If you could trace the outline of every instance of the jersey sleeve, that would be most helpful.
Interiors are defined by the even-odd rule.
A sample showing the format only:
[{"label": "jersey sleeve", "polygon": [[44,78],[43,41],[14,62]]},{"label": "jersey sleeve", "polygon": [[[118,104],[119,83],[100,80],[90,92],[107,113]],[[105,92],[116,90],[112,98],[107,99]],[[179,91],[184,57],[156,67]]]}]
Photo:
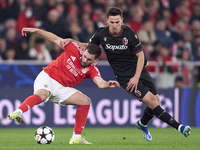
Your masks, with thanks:
[{"label": "jersey sleeve", "polygon": [[99,33],[100,29],[99,28],[89,40],[89,43],[94,43],[92,44],[100,45],[100,39],[99,41],[100,37]]},{"label": "jersey sleeve", "polygon": [[[143,51],[140,40],[139,39],[136,33],[135,33],[132,38],[132,43],[131,41],[132,47],[132,52],[135,54],[140,52]],[[147,60],[145,58],[144,62],[144,66],[147,66],[148,64]]]},{"label": "jersey sleeve", "polygon": [[132,52],[136,54],[137,53],[143,50],[142,49],[141,43],[139,39],[137,34],[135,33],[134,33],[131,38],[131,40]]},{"label": "jersey sleeve", "polygon": [[101,75],[99,69],[98,70],[97,65],[94,65],[90,72],[87,74],[86,78],[91,78],[93,81],[94,77],[98,76],[101,77]]},{"label": "jersey sleeve", "polygon": [[64,51],[68,51],[70,49],[72,49],[70,48],[74,45],[71,43],[72,42],[68,43],[65,47]]}]

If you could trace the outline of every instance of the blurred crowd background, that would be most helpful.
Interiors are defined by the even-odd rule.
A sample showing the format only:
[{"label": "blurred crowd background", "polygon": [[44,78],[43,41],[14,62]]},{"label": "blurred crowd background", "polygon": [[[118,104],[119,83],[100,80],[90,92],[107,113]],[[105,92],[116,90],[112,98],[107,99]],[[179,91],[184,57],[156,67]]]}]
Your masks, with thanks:
[{"label": "blurred crowd background", "polygon": [[[166,72],[172,74],[176,74],[175,82],[175,86],[180,87],[184,86],[185,87],[195,86],[199,87],[200,75],[200,0],[0,0],[0,62],[4,60],[10,61],[17,60],[43,60],[46,64],[57,58],[63,51],[59,47],[40,38],[33,34],[26,37],[22,37],[21,30],[24,27],[37,27],[53,33],[63,38],[72,38],[78,41],[87,42],[98,28],[107,26],[106,17],[106,11],[112,6],[120,7],[123,11],[124,15],[124,24],[133,29],[138,35],[142,45],[146,58],[151,64],[155,63],[154,65],[150,65],[146,68],[152,73],[157,72]],[[102,54],[99,60],[107,60],[105,53],[102,50]],[[195,81],[191,82],[195,75]],[[159,63],[159,67],[155,66]]]}]

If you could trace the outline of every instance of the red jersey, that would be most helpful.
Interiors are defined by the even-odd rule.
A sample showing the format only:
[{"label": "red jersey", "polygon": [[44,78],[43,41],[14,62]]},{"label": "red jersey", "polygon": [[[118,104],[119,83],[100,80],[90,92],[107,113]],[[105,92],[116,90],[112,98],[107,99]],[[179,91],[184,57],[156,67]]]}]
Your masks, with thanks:
[{"label": "red jersey", "polygon": [[99,76],[101,77],[99,70],[98,70],[96,62],[85,68],[83,68],[80,64],[80,60],[84,51],[84,50],[79,47],[76,43],[72,42],[65,46],[65,50],[64,51],[57,59],[48,64],[48,66],[43,68],[44,71],[52,78],[64,86],[67,86],[71,87],[79,84],[86,78],[90,78],[93,80],[95,76]]}]

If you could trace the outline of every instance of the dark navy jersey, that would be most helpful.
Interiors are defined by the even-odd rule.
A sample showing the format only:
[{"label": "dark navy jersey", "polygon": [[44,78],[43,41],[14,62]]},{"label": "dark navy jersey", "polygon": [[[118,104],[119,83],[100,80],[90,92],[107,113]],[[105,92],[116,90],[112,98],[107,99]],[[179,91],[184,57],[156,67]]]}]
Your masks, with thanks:
[{"label": "dark navy jersey", "polygon": [[[136,55],[137,53],[142,51],[142,47],[137,35],[135,31],[134,31],[128,27],[123,25],[122,28],[121,32],[116,35],[113,35],[113,34],[109,32],[109,27],[107,27],[99,28],[96,33],[92,36],[89,42],[92,43],[102,46],[107,55],[108,61],[113,69],[114,72],[118,81],[125,90],[130,79],[131,78],[135,75],[137,64],[138,59]],[[129,93],[140,100],[145,96],[148,91],[149,91],[155,95],[157,94],[157,91],[152,79],[145,66],[146,62],[147,61],[145,61],[138,84],[137,89],[137,91],[133,90],[132,92],[128,91]]]},{"label": "dark navy jersey", "polygon": [[92,36],[89,42],[92,43],[102,46],[107,55],[108,61],[113,69],[116,76],[122,77],[127,76],[125,77],[130,77],[134,76],[136,70],[137,62],[137,58],[136,54],[142,51],[142,47],[137,35],[135,31],[124,25],[123,24],[121,32],[117,34],[113,34],[109,32],[109,27],[103,27],[98,29],[96,33]]}]

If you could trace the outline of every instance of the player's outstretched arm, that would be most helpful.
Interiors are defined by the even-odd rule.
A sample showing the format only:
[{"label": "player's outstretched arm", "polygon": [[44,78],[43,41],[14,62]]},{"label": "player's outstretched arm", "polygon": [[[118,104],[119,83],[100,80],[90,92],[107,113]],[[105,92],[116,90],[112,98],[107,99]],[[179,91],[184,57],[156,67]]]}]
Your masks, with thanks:
[{"label": "player's outstretched arm", "polygon": [[54,34],[50,32],[42,30],[43,29],[33,28],[23,28],[22,31],[21,31],[23,36],[27,36],[27,33],[32,33],[30,34],[34,33],[40,36],[46,40],[50,41],[50,42],[54,43],[60,47],[61,47],[60,45],[60,41],[63,39]]},{"label": "player's outstretched arm", "polygon": [[102,79],[101,77],[97,76],[93,79],[93,80],[96,85],[101,89],[105,89],[112,88],[120,87],[120,85],[117,81],[111,80],[108,81],[108,82]]},{"label": "player's outstretched arm", "polygon": [[63,50],[67,44],[71,42],[76,42],[78,46],[82,48],[83,49],[85,49],[87,47],[87,43],[83,43],[70,38],[65,38],[67,39],[62,39],[60,43],[60,46]]}]

